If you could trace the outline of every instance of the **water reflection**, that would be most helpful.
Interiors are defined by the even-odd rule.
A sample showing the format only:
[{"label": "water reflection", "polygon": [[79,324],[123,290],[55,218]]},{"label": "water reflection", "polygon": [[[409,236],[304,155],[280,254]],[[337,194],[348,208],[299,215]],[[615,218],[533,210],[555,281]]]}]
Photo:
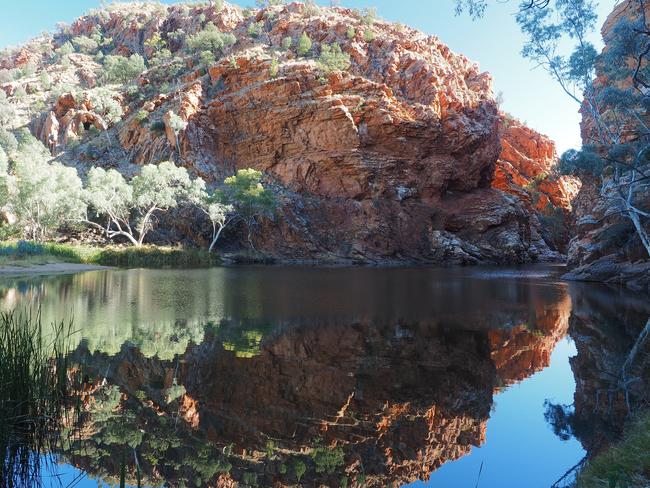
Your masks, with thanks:
[{"label": "water reflection", "polygon": [[[73,316],[80,329],[78,346],[72,355],[84,413],[78,426],[82,436],[63,448],[64,459],[107,482],[118,483],[122,468],[133,485],[139,476],[148,485],[203,486],[211,480],[217,486],[291,486],[398,486],[428,477],[433,470],[483,444],[495,394],[547,367],[555,346],[571,326],[578,331],[580,322],[601,323],[603,300],[589,288],[557,283],[543,267],[532,272],[466,269],[314,269],[261,267],[179,271],[105,271],[2,282],[0,304],[4,309],[28,303],[39,304],[45,319]],[[583,352],[583,332],[575,332],[578,357],[572,364],[579,384],[576,393],[576,416],[590,394],[586,377],[593,374],[594,346]],[[615,318],[629,308],[621,297],[613,302],[608,294]],[[607,330],[595,342],[607,341]],[[474,473],[460,484],[476,479]]]}]

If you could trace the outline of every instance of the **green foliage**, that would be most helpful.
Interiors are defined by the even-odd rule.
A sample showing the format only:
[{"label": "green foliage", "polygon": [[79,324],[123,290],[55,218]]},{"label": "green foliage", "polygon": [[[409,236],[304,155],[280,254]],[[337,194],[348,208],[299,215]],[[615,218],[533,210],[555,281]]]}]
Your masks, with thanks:
[{"label": "green foliage", "polygon": [[361,20],[364,25],[370,26],[374,24],[376,22],[377,18],[377,12],[376,8],[372,7],[368,8],[364,8]]},{"label": "green foliage", "polygon": [[55,50],[55,52],[59,61],[63,60],[64,59],[70,54],[74,53],[75,49],[71,42],[69,41],[68,41]]},{"label": "green foliage", "polygon": [[[16,216],[19,226],[24,229],[25,234],[35,240],[44,240],[64,224],[81,220],[86,208],[83,198],[81,181],[74,168],[67,167],[57,162],[49,162],[49,153],[43,145],[29,134],[21,133],[17,141],[17,147],[6,154],[11,158],[11,173],[6,172],[0,176],[6,198],[4,205]],[[8,147],[13,145],[11,138],[7,137]]]},{"label": "green foliage", "polygon": [[166,43],[161,37],[159,32],[155,32],[149,39],[145,40],[144,45],[149,48],[153,50],[154,54],[162,49],[166,48]]},{"label": "green foliage", "polygon": [[215,55],[212,52],[208,51],[202,51],[199,55],[199,60],[200,64],[202,67],[207,68],[211,66],[215,63],[216,59]]},{"label": "green foliage", "polygon": [[293,39],[289,36],[285,36],[287,37],[284,37],[281,44],[283,49],[285,50],[289,50],[291,47],[293,43]]},{"label": "green foliage", "polygon": [[252,241],[252,230],[258,218],[272,215],[277,205],[277,202],[274,195],[271,191],[264,188],[261,182],[262,173],[251,168],[238,170],[236,175],[229,177],[224,180],[225,187],[223,193],[227,201],[233,205],[238,216],[245,224],[248,230],[248,239],[249,243],[253,248]]},{"label": "green foliage", "polygon": [[150,60],[150,64],[153,66],[159,66],[164,64],[172,59],[172,54],[170,50],[166,48],[164,48],[154,52]]},{"label": "green foliage", "polygon": [[176,378],[173,378],[173,384],[166,391],[165,400],[168,404],[173,402],[177,400],[185,394],[186,390],[184,386],[178,384]]},{"label": "green foliage", "polygon": [[472,18],[475,19],[482,17],[484,15],[487,5],[486,0],[456,0],[456,15],[459,15],[466,11],[467,11]]},{"label": "green foliage", "polygon": [[350,67],[350,56],[342,51],[340,46],[337,42],[332,44],[323,44],[321,47],[321,52],[318,63],[322,71],[326,73],[329,73],[337,71],[347,71]]},{"label": "green foliage", "polygon": [[356,29],[352,26],[348,26],[347,30],[346,31],[346,35],[349,40],[353,40],[356,36]]},{"label": "green foliage", "polygon": [[144,58],[138,54],[132,54],[129,58],[118,55],[108,55],[103,58],[103,62],[104,68],[102,76],[104,81],[110,83],[118,83],[125,84],[139,76],[146,68]]},{"label": "green foliage", "polygon": [[294,473],[299,483],[301,479],[306,472],[306,467],[305,463],[301,460],[297,459],[294,463]]},{"label": "green foliage", "polygon": [[317,447],[312,451],[311,456],[316,466],[315,470],[318,473],[322,473],[331,474],[341,467],[344,466],[345,462],[343,449],[339,447],[335,448]]},{"label": "green foliage", "polygon": [[277,76],[279,72],[279,68],[280,66],[278,60],[274,58],[271,62],[270,71],[270,76],[273,78],[277,77]]},{"label": "green foliage", "polygon": [[646,412],[631,423],[620,442],[610,447],[589,461],[584,469],[578,474],[575,485],[579,488],[641,487],[650,485],[650,446],[650,413]]},{"label": "green foliage", "polygon": [[12,156],[18,148],[18,141],[13,133],[1,127],[0,128],[0,147],[5,151],[8,156]]},{"label": "green foliage", "polygon": [[99,45],[97,41],[87,36],[81,36],[73,37],[71,42],[77,52],[88,54],[93,54],[97,52],[99,48]]},{"label": "green foliage", "polygon": [[310,16],[314,16],[319,14],[320,12],[320,8],[314,0],[305,0],[305,4],[304,11],[305,15]]},{"label": "green foliage", "polygon": [[147,122],[149,116],[149,112],[146,110],[142,109],[137,112],[137,113],[135,117],[139,124],[142,126]]},{"label": "green foliage", "polygon": [[30,60],[22,69],[22,73],[23,77],[28,77],[34,75],[37,70],[37,66],[34,62]]},{"label": "green foliage", "polygon": [[593,145],[584,145],[581,151],[572,149],[565,152],[561,157],[558,167],[558,171],[562,174],[579,176],[588,174],[598,176],[602,176],[605,163],[601,156],[597,152],[597,148]]},{"label": "green foliage", "polygon": [[39,77],[42,89],[45,91],[49,91],[50,90],[52,86],[52,82],[51,78],[47,72],[46,71],[42,71]]},{"label": "green foliage", "polygon": [[65,399],[63,395],[69,388],[66,372],[68,365],[67,358],[68,350],[66,336],[70,331],[61,324],[46,329],[41,324],[39,315],[4,313],[0,315],[0,410],[0,449],[3,459],[0,475],[4,486],[40,486],[41,465],[53,462],[52,453],[61,438],[62,420],[65,410]]},{"label": "green foliage", "polygon": [[253,22],[248,25],[247,30],[248,35],[254,38],[256,38],[260,36],[263,32],[264,26],[264,22],[259,21],[261,22]]},{"label": "green foliage", "polygon": [[375,35],[374,31],[370,28],[366,28],[364,32],[364,41],[367,42],[371,42],[375,39]]},{"label": "green foliage", "polygon": [[299,56],[305,56],[311,51],[312,47],[312,41],[306,32],[303,32],[299,39],[298,44],[297,52]]},{"label": "green foliage", "polygon": [[230,33],[221,33],[217,27],[212,23],[210,21],[203,30],[193,35],[188,36],[186,40],[186,48],[191,53],[200,53],[206,51],[216,53],[220,52],[236,43],[236,38]]},{"label": "green foliage", "polygon": [[20,85],[15,88],[13,95],[13,98],[17,101],[22,101],[27,95],[26,88],[22,85]]},{"label": "green foliage", "polygon": [[107,124],[111,125],[117,123],[123,117],[123,110],[121,105],[117,100],[118,93],[106,88],[96,88],[85,93],[85,97],[91,104],[95,113],[99,114]]},{"label": "green foliage", "polygon": [[[9,102],[5,93],[3,90],[0,90],[0,131],[4,131],[5,135],[8,132],[2,128],[4,126],[9,127],[14,120],[16,114],[14,106]],[[2,144],[3,137],[4,136],[0,135],[0,144]]]},{"label": "green foliage", "polygon": [[[107,171],[101,168],[92,168],[88,175],[87,189],[85,193],[87,202],[100,216],[104,216],[108,221],[107,227],[103,228],[108,238],[123,237],[136,246],[142,245],[145,237],[154,225],[154,217],[157,212],[163,212],[176,207],[182,199],[187,198],[193,184],[185,168],[178,167],[169,161],[155,165],[149,164],[142,167],[141,172],[128,183],[121,174],[112,169]],[[131,222],[135,224],[132,229]]]}]

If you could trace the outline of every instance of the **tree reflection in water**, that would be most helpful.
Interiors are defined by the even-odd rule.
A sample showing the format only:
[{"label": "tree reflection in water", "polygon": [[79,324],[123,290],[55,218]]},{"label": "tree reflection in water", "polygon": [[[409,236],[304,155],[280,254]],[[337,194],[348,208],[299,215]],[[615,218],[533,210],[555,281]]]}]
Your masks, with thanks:
[{"label": "tree reflection in water", "polygon": [[83,384],[81,436],[62,450],[67,461],[106,481],[118,482],[123,464],[130,483],[186,485],[203,486],[211,479],[216,486],[234,486],[236,481],[250,486],[362,486],[396,486],[427,477],[443,463],[460,458],[485,441],[485,430],[496,393],[548,366],[552,350],[569,328],[579,353],[572,363],[577,384],[575,412],[548,405],[548,418],[560,436],[576,435],[588,450],[592,445],[575,419],[594,407],[585,399],[603,386],[598,372],[609,362],[609,351],[625,351],[636,328],[629,299],[603,300],[597,287],[566,285],[541,276],[481,274],[481,270],[243,268],[182,271],[112,271],[10,283],[1,291],[5,308],[33,299],[54,317],[72,311],[84,337],[70,357]]}]

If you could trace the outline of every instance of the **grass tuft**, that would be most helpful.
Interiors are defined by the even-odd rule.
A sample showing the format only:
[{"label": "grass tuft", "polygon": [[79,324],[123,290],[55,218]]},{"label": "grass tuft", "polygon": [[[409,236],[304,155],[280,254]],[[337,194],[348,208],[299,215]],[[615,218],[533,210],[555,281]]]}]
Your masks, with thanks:
[{"label": "grass tuft", "polygon": [[577,477],[575,485],[578,488],[638,488],[650,486],[650,411],[641,415],[629,425],[621,441],[598,455],[587,464]]}]

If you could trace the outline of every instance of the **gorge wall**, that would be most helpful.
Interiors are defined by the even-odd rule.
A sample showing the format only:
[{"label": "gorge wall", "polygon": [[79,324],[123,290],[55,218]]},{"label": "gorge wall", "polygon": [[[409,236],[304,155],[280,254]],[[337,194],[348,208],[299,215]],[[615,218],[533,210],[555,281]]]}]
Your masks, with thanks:
[{"label": "gorge wall", "polygon": [[[566,276],[571,279],[606,282],[625,285],[636,291],[650,292],[650,262],[632,222],[622,210],[619,196],[611,190],[612,174],[606,172],[603,177],[589,176],[582,177],[582,187],[574,201],[573,236],[569,244],[567,253],[569,266],[574,269]],[[627,0],[618,4],[606,20],[601,30],[601,34],[605,44],[603,54],[614,47],[618,40],[619,32],[616,27],[622,22],[639,20],[641,14],[635,1]],[[594,90],[598,92],[612,86],[627,88],[633,84],[630,76],[621,76],[615,79],[608,77],[602,63],[597,63]],[[582,108],[581,134],[583,144],[598,144],[597,129],[585,102]],[[650,192],[640,186],[636,196],[636,205],[643,209],[650,208]],[[624,133],[624,140],[635,140],[640,134]]]},{"label": "gorge wall", "polygon": [[[56,80],[78,79],[82,90],[64,95],[31,122],[33,132],[62,160],[77,166],[83,174],[92,164],[118,168],[127,175],[137,173],[139,165],[171,158],[213,184],[241,168],[259,168],[281,199],[276,218],[264,220],[254,236],[255,249],[276,259],[376,263],[399,262],[443,262],[448,264],[515,263],[558,259],[566,244],[564,220],[575,184],[546,177],[556,160],[552,142],[518,123],[505,127],[507,119],[495,106],[490,77],[462,55],[455,54],[436,38],[398,24],[368,18],[358,11],[342,8],[310,8],[299,2],[245,12],[236,6],[160,6],[127,4],[87,15],[47,41],[54,49],[71,39],[99,32],[112,42],[112,53],[127,55],[138,53],[150,58],[154,53],[147,41],[158,35],[178,59],[184,55],[178,32],[188,35],[202,30],[209,22],[238,40],[209,66],[197,66],[195,59],[184,57],[178,70],[166,65],[151,67],[128,86],[112,87],[126,114],[120,122],[108,122],[83,91],[92,91],[101,68],[90,55],[75,53],[66,69],[47,64],[42,56],[30,55]],[[175,233],[158,233],[157,240],[202,239],[206,227],[191,215],[179,215]],[[322,46],[337,42],[352,61],[348,70],[329,72],[317,59]],[[314,41],[311,53],[299,57],[293,48],[281,47],[288,37],[295,43],[304,32]],[[176,135],[169,122],[172,110],[188,124]],[[28,57],[19,51],[2,62],[16,67]],[[1,86],[8,93],[16,90],[16,81]]]}]

